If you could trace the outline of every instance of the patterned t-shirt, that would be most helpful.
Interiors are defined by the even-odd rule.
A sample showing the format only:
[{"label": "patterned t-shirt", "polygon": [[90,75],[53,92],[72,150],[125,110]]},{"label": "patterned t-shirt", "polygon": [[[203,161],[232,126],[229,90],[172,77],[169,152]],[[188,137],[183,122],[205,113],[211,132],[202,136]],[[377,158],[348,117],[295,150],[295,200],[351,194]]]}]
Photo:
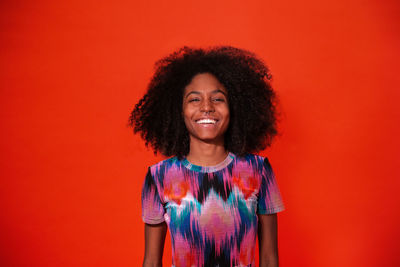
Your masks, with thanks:
[{"label": "patterned t-shirt", "polygon": [[172,244],[172,255],[173,267],[225,267],[230,266],[251,267],[255,266],[254,256],[258,222],[257,214],[269,214],[276,213],[284,209],[281,197],[273,171],[267,158],[257,155],[249,154],[244,157],[238,157],[230,152],[226,159],[217,165],[204,167],[192,164],[186,159],[180,160],[176,157],[170,158],[149,167],[143,187],[142,194],[142,217],[144,222],[150,224],[157,224],[165,221],[169,228]]}]

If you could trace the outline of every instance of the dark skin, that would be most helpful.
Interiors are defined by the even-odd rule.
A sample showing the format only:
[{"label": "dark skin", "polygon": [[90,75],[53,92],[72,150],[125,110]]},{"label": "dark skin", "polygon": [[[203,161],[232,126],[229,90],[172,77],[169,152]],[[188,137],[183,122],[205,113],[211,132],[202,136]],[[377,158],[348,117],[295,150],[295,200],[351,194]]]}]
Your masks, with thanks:
[{"label": "dark skin", "polygon": [[[190,151],[186,158],[191,162],[197,165],[204,166],[211,166],[220,162],[226,157],[228,152],[224,148],[224,140],[223,136],[229,122],[229,112],[227,95],[227,91],[218,81],[215,77],[209,74],[201,74],[196,76],[192,81],[185,89],[183,104],[183,114],[190,137]],[[270,214],[268,215],[258,215],[259,264],[260,267],[278,267],[277,230],[277,214]],[[161,267],[167,226],[165,222],[155,225],[145,224],[145,254],[143,263],[143,267]],[[208,126],[206,127],[195,124],[197,120],[204,117],[211,118],[218,120],[215,126]]]},{"label": "dark skin", "polygon": [[259,251],[259,267],[278,267],[279,265],[278,257],[277,234],[277,214],[270,214],[266,215],[258,215],[258,229]]},{"label": "dark skin", "polygon": [[155,225],[145,224],[145,252],[143,264],[143,267],[162,267],[162,259],[166,234],[167,230],[167,226],[165,222]]}]

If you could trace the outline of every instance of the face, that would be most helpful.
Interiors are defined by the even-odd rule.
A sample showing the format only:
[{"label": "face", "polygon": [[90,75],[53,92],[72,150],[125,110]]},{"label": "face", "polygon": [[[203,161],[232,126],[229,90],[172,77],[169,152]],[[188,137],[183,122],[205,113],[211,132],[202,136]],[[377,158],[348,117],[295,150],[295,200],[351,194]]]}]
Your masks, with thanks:
[{"label": "face", "polygon": [[224,145],[224,134],[228,128],[230,116],[229,109],[227,91],[222,84],[218,81],[216,77],[209,73],[202,73],[194,76],[190,83],[185,88],[183,98],[183,115],[185,124],[190,136],[190,142],[203,142],[221,145]]}]

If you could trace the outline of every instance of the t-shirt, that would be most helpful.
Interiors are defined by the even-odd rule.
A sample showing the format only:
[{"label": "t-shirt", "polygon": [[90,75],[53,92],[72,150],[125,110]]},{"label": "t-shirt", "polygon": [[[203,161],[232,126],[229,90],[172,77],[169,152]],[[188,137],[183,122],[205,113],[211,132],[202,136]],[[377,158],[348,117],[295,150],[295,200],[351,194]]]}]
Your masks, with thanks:
[{"label": "t-shirt", "polygon": [[172,267],[200,267],[255,266],[254,256],[258,223],[257,214],[270,214],[282,211],[284,207],[274,174],[268,159],[258,155],[248,154],[243,157],[237,157],[234,153],[229,153],[225,160],[217,165],[204,167],[192,164],[185,158],[180,160],[176,157],[169,158],[149,167],[142,190],[142,220],[148,224],[157,224],[165,221],[170,232],[172,247]]}]

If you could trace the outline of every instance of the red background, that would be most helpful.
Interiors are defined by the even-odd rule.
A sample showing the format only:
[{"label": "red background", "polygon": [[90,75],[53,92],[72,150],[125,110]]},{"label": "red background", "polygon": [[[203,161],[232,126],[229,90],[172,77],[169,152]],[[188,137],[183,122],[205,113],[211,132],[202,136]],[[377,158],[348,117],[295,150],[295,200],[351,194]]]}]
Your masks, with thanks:
[{"label": "red background", "polygon": [[[283,116],[280,128],[282,133],[271,148],[260,154],[268,156],[276,174],[287,209],[279,215],[279,241],[281,266],[333,267],[362,266],[400,266],[400,258],[397,254],[400,235],[399,195],[400,131],[399,123],[400,77],[398,72],[400,39],[399,23],[400,5],[397,0],[279,1],[77,1],[10,1],[0,2],[0,116],[1,126],[0,139],[1,175],[0,262],[2,266],[140,266],[143,254],[143,226],[140,208],[140,190],[147,166],[163,159],[146,149],[138,136],[134,136],[126,125],[130,110],[144,93],[156,60],[183,45],[199,46],[227,44],[252,50],[267,62],[274,76],[273,85],[281,98]],[[168,240],[164,261],[167,267],[170,263],[170,244]]]}]

